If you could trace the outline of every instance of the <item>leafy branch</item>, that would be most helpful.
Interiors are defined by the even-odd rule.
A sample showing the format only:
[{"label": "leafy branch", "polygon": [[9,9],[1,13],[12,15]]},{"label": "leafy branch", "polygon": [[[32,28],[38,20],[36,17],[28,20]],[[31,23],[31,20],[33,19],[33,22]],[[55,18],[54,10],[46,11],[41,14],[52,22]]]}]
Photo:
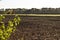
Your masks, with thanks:
[{"label": "leafy branch", "polygon": [[8,23],[7,27],[6,27],[4,22],[1,20],[5,19],[5,16],[1,15],[0,16],[0,24],[1,22],[0,29],[0,40],[6,40],[10,37],[11,33],[12,33],[16,30],[16,26],[20,23],[21,20],[19,16],[18,15],[14,17],[14,19],[13,20],[9,20]]}]

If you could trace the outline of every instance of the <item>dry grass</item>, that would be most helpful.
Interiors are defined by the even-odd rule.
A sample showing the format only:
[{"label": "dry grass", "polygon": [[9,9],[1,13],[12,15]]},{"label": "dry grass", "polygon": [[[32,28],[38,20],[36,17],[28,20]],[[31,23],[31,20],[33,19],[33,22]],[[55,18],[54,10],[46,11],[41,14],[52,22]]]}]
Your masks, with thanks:
[{"label": "dry grass", "polygon": [[60,16],[60,14],[0,14],[1,15],[15,15],[26,16]]}]

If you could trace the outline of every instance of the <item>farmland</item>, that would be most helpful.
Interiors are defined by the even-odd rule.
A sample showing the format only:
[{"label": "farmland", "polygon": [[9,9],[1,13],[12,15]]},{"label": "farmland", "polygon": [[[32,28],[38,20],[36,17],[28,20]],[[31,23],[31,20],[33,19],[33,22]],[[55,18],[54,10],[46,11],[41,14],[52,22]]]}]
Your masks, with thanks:
[{"label": "farmland", "polygon": [[[34,16],[19,16],[21,17],[21,21],[19,25],[17,27],[16,31],[13,33],[12,34],[8,40],[60,40],[60,16],[36,16],[38,17]],[[7,16],[7,19],[6,17],[5,21],[8,20],[9,16]],[[12,20],[12,18],[14,16],[10,16]]]},{"label": "farmland", "polygon": [[[14,25],[17,25],[16,27],[16,30],[14,32],[12,32],[12,34],[9,36],[8,40],[60,40],[60,11],[56,9],[48,9],[48,10],[47,9],[46,10],[45,9],[43,10],[41,9],[42,10],[38,9],[38,12],[37,9],[32,9],[33,10],[29,9],[29,10],[26,9],[26,10],[25,9],[8,9],[4,11],[2,10],[0,11],[0,16],[2,15],[2,16],[5,16],[6,18],[3,17],[4,19],[2,20],[4,22],[4,25],[3,25],[5,27],[5,29],[8,28],[8,27],[11,28],[11,27],[9,27],[9,25],[12,26],[10,25],[11,23],[14,24],[14,25],[12,25],[13,26],[12,28],[14,28],[15,26]],[[4,36],[5,35],[4,33],[4,31],[1,32],[1,28],[0,28],[0,35],[2,34],[3,37],[0,36],[0,38],[3,38],[0,40],[5,39]],[[2,25],[0,21],[0,27]],[[6,32],[7,33],[6,35],[8,36],[7,34],[8,34],[8,32]],[[8,25],[8,23],[10,22],[10,24]],[[10,33],[12,30],[10,30]],[[16,16],[18,15],[19,17]],[[17,23],[19,24],[17,25]],[[49,10],[51,10],[49,11]],[[54,10],[52,11],[52,10]],[[18,22],[16,23],[16,22]],[[6,27],[6,26],[8,26]],[[3,34],[2,33],[3,32]],[[59,8],[58,8],[59,9]],[[0,20],[1,20],[1,19]],[[18,20],[18,21],[17,21]],[[20,21],[19,20],[20,20]],[[19,22],[18,21],[19,21]],[[5,25],[5,26],[4,25]],[[8,29],[9,30],[9,29]],[[14,30],[14,29],[13,29]],[[6,30],[5,31],[6,31]]]}]

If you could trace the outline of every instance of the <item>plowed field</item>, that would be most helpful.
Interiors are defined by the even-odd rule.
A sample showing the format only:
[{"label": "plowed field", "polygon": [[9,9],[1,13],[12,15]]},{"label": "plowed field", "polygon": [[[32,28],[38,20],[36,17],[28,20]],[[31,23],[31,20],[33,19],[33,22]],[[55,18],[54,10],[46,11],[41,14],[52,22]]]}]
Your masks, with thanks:
[{"label": "plowed field", "polygon": [[12,34],[8,40],[60,40],[60,17],[54,16],[53,16],[47,17],[49,16],[45,17],[47,16],[43,17],[45,16],[37,17],[25,17],[27,16],[23,17],[21,15],[21,20],[20,25],[17,26],[17,30],[13,33]]}]

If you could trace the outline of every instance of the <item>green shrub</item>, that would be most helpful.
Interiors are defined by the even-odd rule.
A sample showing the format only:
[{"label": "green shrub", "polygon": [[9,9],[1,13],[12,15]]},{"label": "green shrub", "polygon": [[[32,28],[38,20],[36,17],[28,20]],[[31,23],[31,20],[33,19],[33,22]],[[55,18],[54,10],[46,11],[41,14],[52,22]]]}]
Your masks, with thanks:
[{"label": "green shrub", "polygon": [[6,40],[10,37],[11,33],[13,33],[16,29],[16,27],[20,22],[21,21],[19,16],[15,16],[13,20],[9,20],[8,23],[8,24],[6,28],[5,23],[1,20],[5,19],[5,16],[1,15],[0,16],[0,25],[1,23],[0,28],[0,40]]}]

